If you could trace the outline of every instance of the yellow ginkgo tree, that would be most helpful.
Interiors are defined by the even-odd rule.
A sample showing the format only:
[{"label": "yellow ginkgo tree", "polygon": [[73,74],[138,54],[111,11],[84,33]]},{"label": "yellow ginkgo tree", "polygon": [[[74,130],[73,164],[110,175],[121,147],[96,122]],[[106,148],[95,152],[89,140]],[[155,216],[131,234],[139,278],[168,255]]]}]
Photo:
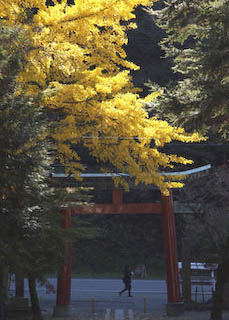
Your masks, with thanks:
[{"label": "yellow ginkgo tree", "polygon": [[54,113],[61,115],[57,128],[51,133],[56,146],[56,155],[65,167],[67,172],[72,172],[77,176],[82,168],[79,157],[72,146],[80,144],[88,148],[92,156],[102,163],[111,163],[120,171],[135,177],[137,182],[154,183],[164,192],[170,187],[179,186],[180,182],[170,181],[159,173],[162,168],[171,167],[175,163],[190,163],[190,161],[181,157],[160,152],[160,148],[174,140],[186,142],[191,142],[200,140],[197,134],[186,134],[182,128],[172,127],[167,122],[154,118],[149,118],[144,106],[146,102],[153,99],[157,94],[152,94],[144,99],[140,98],[137,91],[133,86],[129,72],[139,68],[127,60],[123,47],[127,42],[126,30],[133,27],[134,9],[137,5],[149,6],[155,1],[143,0],[75,0],[75,5],[68,5],[67,0],[57,1],[52,0],[52,5],[48,6],[46,0],[0,0],[0,15],[2,23],[12,26],[18,26],[24,29],[32,43],[32,47],[27,57],[27,64],[23,72],[18,76],[18,81],[27,85],[27,95],[40,93],[42,97],[42,104]]}]

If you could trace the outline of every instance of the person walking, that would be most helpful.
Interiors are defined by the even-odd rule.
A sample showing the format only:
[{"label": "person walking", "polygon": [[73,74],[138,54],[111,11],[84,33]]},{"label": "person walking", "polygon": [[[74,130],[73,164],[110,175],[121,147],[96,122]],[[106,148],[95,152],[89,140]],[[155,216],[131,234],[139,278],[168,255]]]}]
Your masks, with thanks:
[{"label": "person walking", "polygon": [[121,296],[123,292],[128,291],[128,296],[130,297],[134,297],[131,294],[131,283],[133,272],[131,272],[130,267],[129,265],[126,265],[124,269],[123,282],[125,286],[123,290],[119,292],[120,297]]}]

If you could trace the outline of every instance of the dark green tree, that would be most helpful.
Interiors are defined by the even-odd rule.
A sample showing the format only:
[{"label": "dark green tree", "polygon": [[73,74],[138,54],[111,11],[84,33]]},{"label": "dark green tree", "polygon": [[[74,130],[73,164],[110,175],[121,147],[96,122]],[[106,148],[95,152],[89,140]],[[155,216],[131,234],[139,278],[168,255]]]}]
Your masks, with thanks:
[{"label": "dark green tree", "polygon": [[229,32],[229,25],[228,21],[229,7],[229,2],[224,0],[216,1],[208,1],[169,0],[165,2],[165,7],[160,10],[151,10],[151,14],[157,25],[166,32],[166,36],[161,42],[161,46],[165,53],[165,57],[173,58],[173,70],[179,76],[179,80],[163,88],[153,85],[154,90],[156,86],[162,93],[161,97],[151,104],[151,112],[175,124],[183,125],[187,129],[191,130],[196,129],[205,132],[209,132],[216,137],[219,134],[228,140],[229,120],[228,102],[229,70],[228,66],[229,56],[228,44]]},{"label": "dark green tree", "polygon": [[47,127],[52,124],[46,121],[47,117],[39,103],[39,97],[29,97],[24,94],[24,88],[17,83],[17,76],[24,66],[27,52],[32,49],[25,33],[16,28],[0,27],[0,143],[0,240],[1,248],[0,263],[2,272],[0,273],[1,287],[0,297],[2,302],[7,300],[7,277],[8,271],[23,274],[29,279],[31,299],[33,314],[33,319],[42,319],[35,284],[36,280],[42,280],[45,273],[63,263],[64,255],[64,241],[69,241],[68,234],[61,228],[60,223],[62,217],[59,209],[62,196],[57,196],[55,188],[50,188],[49,177],[49,172],[51,160],[50,153],[51,146],[45,134]]},{"label": "dark green tree", "polygon": [[[143,89],[142,95],[145,95],[149,93],[149,89],[146,84],[149,81],[156,83],[162,86],[166,86],[170,80],[177,78],[171,69],[171,59],[162,59],[163,51],[159,44],[162,39],[166,35],[165,31],[158,27],[147,12],[144,7],[140,6],[135,9],[136,18],[134,21],[138,27],[128,31],[128,42],[125,48],[128,60],[132,61],[141,68],[136,71],[131,71],[131,73],[135,86],[139,87]],[[163,7],[162,1],[158,1],[153,5],[158,9]]]}]

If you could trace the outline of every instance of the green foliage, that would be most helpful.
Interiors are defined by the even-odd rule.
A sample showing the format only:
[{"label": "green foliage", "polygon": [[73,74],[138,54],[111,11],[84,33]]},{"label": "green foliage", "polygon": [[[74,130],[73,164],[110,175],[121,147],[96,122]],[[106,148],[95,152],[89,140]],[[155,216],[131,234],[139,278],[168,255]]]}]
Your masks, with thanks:
[{"label": "green foliage", "polygon": [[193,211],[193,215],[188,215],[182,216],[183,229],[184,233],[181,237],[186,238],[190,247],[192,258],[196,260],[200,260],[208,262],[214,262],[221,263],[224,259],[228,258],[228,247],[229,227],[228,220],[229,198],[228,185],[229,171],[227,167],[222,167],[217,169],[212,170],[208,175],[187,181],[186,186],[181,190],[177,191],[176,195],[176,199],[187,206]]},{"label": "green foliage", "polygon": [[165,3],[165,8],[157,11],[151,11],[159,27],[165,30],[167,35],[160,43],[165,52],[167,57],[173,58],[174,62],[173,71],[180,75],[180,79],[176,85],[172,84],[165,88],[161,88],[162,95],[157,101],[152,103],[151,107],[152,112],[158,115],[176,125],[183,125],[189,130],[196,129],[204,132],[208,131],[212,132],[216,137],[218,133],[227,140],[229,131],[228,86],[228,70],[229,52],[228,48],[229,26],[228,22],[229,6],[228,1],[194,1],[178,0],[176,1],[170,0]]},{"label": "green foliage", "polygon": [[[73,245],[73,271],[79,275],[85,273],[94,276],[102,275],[121,276],[124,265],[128,262],[133,268],[138,264],[145,263],[148,276],[155,277],[164,277],[165,268],[164,261],[161,215],[119,215],[85,216],[80,218],[80,222],[89,222],[98,231],[93,234],[89,235],[88,239],[78,239]],[[80,217],[77,217],[77,222]]]},{"label": "green foliage", "polygon": [[25,61],[25,57],[28,52],[30,48],[30,44],[26,37],[25,33],[19,28],[11,28],[4,26],[0,24],[0,44],[1,42],[0,49],[0,76],[1,96],[4,92],[4,88],[7,91],[10,84],[14,81],[15,77],[23,68]]},{"label": "green foliage", "polygon": [[60,204],[55,191],[49,187],[48,171],[50,164],[49,143],[41,137],[48,124],[45,120],[43,111],[39,104],[39,96],[30,99],[25,95],[23,89],[16,81],[17,74],[21,71],[25,63],[26,55],[30,49],[30,44],[27,40],[25,33],[19,29],[4,27],[0,27],[0,112],[1,116],[0,123],[0,239],[1,250],[0,262],[9,265],[11,273],[19,270],[28,276],[32,273],[33,277],[40,278],[44,272],[57,265],[64,256],[64,241],[66,236],[60,226],[61,213],[58,214]]},{"label": "green foliage", "polygon": [[[175,76],[171,69],[171,59],[162,59],[163,51],[160,46],[159,43],[165,35],[165,32],[155,24],[151,17],[147,12],[143,6],[138,6],[134,12],[137,18],[133,20],[137,24],[137,29],[128,30],[127,34],[128,36],[128,42],[125,46],[125,51],[126,51],[128,60],[133,62],[141,68],[131,72],[135,86],[143,89],[143,93],[139,93],[144,96],[148,94],[149,90],[147,86],[147,82],[150,81],[157,83],[162,86],[166,85],[171,80],[175,78]],[[161,8],[161,1],[157,1],[154,6],[157,8]]]}]

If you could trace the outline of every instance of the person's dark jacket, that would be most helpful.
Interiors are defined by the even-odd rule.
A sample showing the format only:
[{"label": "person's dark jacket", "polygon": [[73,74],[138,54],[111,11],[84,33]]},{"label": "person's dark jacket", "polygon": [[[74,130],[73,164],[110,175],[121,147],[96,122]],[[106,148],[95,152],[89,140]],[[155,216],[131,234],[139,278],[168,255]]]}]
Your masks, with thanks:
[{"label": "person's dark jacket", "polygon": [[124,270],[123,282],[126,284],[130,284],[131,282],[132,273],[131,272],[129,266],[126,266]]}]

